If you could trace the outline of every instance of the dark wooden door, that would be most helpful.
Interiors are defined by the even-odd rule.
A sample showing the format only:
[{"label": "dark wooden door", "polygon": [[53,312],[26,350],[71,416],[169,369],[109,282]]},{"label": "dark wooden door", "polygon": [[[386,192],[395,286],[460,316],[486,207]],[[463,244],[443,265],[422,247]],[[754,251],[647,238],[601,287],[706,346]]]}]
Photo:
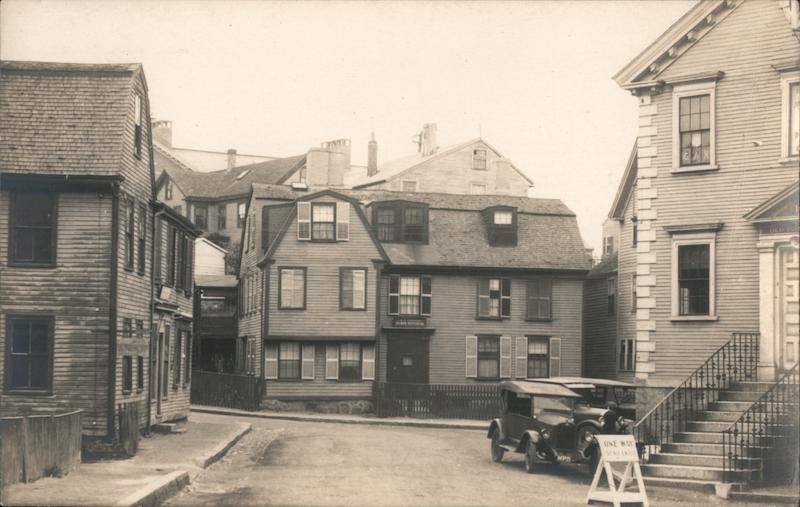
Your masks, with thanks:
[{"label": "dark wooden door", "polygon": [[428,383],[429,353],[429,342],[427,337],[398,337],[388,339],[387,367],[387,380],[391,382],[414,383]]}]

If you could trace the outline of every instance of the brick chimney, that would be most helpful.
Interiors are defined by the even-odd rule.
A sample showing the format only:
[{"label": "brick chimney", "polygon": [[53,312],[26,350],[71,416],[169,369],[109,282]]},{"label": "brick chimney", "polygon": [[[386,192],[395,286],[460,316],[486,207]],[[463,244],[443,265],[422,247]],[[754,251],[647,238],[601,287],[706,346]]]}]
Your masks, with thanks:
[{"label": "brick chimney", "polygon": [[423,127],[421,143],[422,145],[422,157],[433,155],[438,150],[437,141],[437,125],[434,123],[425,123]]},{"label": "brick chimney", "polygon": [[172,122],[168,120],[153,120],[151,123],[152,134],[155,140],[164,145],[171,148],[172,146]]},{"label": "brick chimney", "polygon": [[371,134],[371,138],[368,144],[367,172],[367,176],[373,176],[378,173],[377,162],[377,152],[378,146],[373,132]]},{"label": "brick chimney", "polygon": [[320,148],[311,148],[307,155],[307,179],[310,186],[329,186],[338,187],[343,186],[345,173],[351,169],[351,144],[350,139],[338,139],[322,143]]},{"label": "brick chimney", "polygon": [[236,149],[232,148],[231,148],[227,150],[227,169],[229,170],[235,167],[236,167],[237,151]]}]

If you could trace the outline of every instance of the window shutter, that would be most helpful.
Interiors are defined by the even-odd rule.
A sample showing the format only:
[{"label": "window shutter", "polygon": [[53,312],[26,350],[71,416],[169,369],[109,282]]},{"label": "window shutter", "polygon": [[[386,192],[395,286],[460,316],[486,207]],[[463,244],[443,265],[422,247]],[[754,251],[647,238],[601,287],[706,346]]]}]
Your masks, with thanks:
[{"label": "window shutter", "polygon": [[501,317],[510,318],[511,308],[511,281],[508,279],[501,279],[501,298],[500,302],[501,306]]},{"label": "window shutter", "polygon": [[366,306],[366,270],[351,270],[352,290],[352,308],[357,309],[364,309]]},{"label": "window shutter", "polygon": [[336,239],[339,241],[349,241],[350,221],[350,203],[346,202],[337,202],[336,207]]},{"label": "window shutter", "polygon": [[298,240],[311,240],[311,202],[297,202],[297,227],[298,225],[297,234]]},{"label": "window shutter", "polygon": [[350,309],[354,308],[354,297],[355,275],[355,270],[345,269],[340,272],[340,296],[341,298],[340,305],[342,309]]},{"label": "window shutter", "polygon": [[527,347],[528,349],[527,337],[523,336],[518,336],[516,339],[516,351],[515,374],[516,378],[527,378]]},{"label": "window shutter", "polygon": [[194,253],[193,249],[194,245],[194,240],[191,238],[187,238],[187,250],[186,269],[187,273],[185,283],[185,289],[187,294],[190,294],[192,290],[193,274],[193,269]]},{"label": "window shutter", "polygon": [[362,346],[362,380],[375,380],[375,346],[371,344],[367,344]]},{"label": "window shutter", "polygon": [[501,336],[500,341],[500,378],[511,378],[511,346],[512,336]]},{"label": "window shutter", "polygon": [[160,285],[162,281],[162,254],[161,252],[162,246],[163,223],[160,219],[156,219],[154,240],[155,244],[154,251],[154,267],[153,265],[155,280],[156,284]]},{"label": "window shutter", "polygon": [[302,371],[301,375],[302,379],[313,380],[315,377],[315,344],[302,344]]},{"label": "window shutter", "polygon": [[339,348],[337,344],[329,345],[326,346],[326,364],[325,379],[338,380],[339,358],[338,356],[339,352]]},{"label": "window shutter", "polygon": [[549,376],[551,377],[560,376],[561,342],[561,337],[550,337],[550,367]]},{"label": "window shutter", "polygon": [[426,316],[430,316],[432,312],[432,278],[429,276],[421,276],[421,315]]},{"label": "window shutter", "polygon": [[389,296],[388,315],[399,315],[399,276],[395,275],[390,276],[389,291]]},{"label": "window shutter", "polygon": [[478,362],[478,337],[474,335],[466,336],[466,353],[465,362],[466,366],[465,376],[468,378],[477,378]]},{"label": "window shutter", "polygon": [[278,343],[267,343],[265,346],[265,378],[270,379],[278,379]]}]

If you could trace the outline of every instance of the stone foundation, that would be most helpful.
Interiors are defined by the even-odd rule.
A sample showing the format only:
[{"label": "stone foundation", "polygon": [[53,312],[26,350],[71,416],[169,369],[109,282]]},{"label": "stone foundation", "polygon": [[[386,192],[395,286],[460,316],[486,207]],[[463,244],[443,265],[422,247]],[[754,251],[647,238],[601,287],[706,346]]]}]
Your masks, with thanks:
[{"label": "stone foundation", "polygon": [[339,401],[313,400],[300,401],[268,399],[261,402],[261,408],[264,410],[278,412],[312,412],[330,414],[350,414],[354,415],[365,414],[374,412],[374,407],[372,401],[368,400],[347,400]]},{"label": "stone foundation", "polygon": [[638,421],[643,417],[665,397],[668,393],[672,391],[672,388],[668,387],[647,387],[641,386],[636,388],[636,417]]}]

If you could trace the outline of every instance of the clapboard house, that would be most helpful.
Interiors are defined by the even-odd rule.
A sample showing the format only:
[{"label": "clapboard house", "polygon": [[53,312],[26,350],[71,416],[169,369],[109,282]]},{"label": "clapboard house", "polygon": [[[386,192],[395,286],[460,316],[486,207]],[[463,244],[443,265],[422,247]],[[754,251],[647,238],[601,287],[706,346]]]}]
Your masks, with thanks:
[{"label": "clapboard house", "polygon": [[3,381],[0,408],[3,415],[82,409],[85,436],[115,439],[118,409],[122,404],[137,406],[140,427],[148,420],[147,363],[151,320],[153,187],[154,183],[150,135],[148,89],[140,64],[75,64],[8,61],[0,64],[0,283],[0,369]]}]

